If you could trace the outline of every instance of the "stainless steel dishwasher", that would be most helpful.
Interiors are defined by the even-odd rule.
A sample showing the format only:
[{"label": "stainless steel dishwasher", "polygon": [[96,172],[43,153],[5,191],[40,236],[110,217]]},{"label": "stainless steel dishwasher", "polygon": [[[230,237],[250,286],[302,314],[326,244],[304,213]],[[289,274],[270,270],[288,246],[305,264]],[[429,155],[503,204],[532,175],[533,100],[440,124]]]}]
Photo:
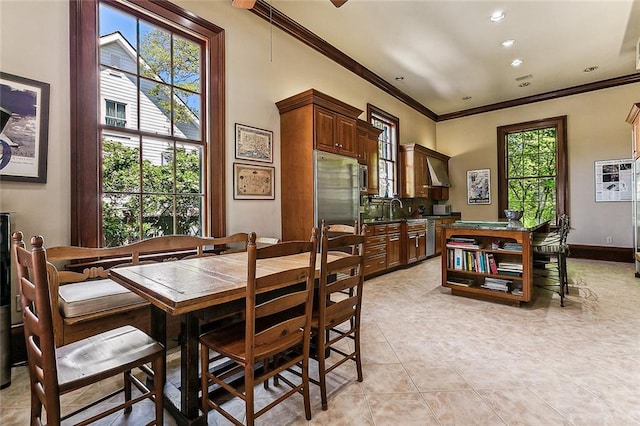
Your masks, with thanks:
[{"label": "stainless steel dishwasher", "polygon": [[427,257],[433,256],[435,253],[435,237],[436,231],[435,227],[436,223],[434,219],[427,219],[427,224],[426,247],[426,253]]}]

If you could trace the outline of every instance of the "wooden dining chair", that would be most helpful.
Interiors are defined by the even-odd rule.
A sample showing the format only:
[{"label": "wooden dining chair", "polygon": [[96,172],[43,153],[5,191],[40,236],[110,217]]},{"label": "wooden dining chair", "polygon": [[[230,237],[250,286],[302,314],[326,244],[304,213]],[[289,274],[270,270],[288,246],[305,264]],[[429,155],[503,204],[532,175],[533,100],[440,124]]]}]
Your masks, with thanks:
[{"label": "wooden dining chair", "polygon": [[326,224],[324,219],[321,219],[321,230],[326,228],[329,236],[335,236],[345,234],[354,234],[358,235],[361,233],[359,227],[357,218],[354,222],[354,225],[337,224],[333,224],[327,225]]},{"label": "wooden dining chair", "polygon": [[[326,375],[350,359],[355,361],[358,381],[363,381],[360,344],[360,325],[364,272],[364,235],[345,234],[340,236],[329,238],[328,228],[324,228],[321,236],[320,263],[320,282],[318,290],[318,302],[312,316],[312,338],[315,339],[317,350],[314,354],[318,362],[318,380],[311,379],[312,383],[320,385],[322,406],[323,411],[328,408],[326,380]],[[329,262],[329,253],[337,250],[345,254]],[[331,353],[337,354],[340,358],[327,367],[327,359]],[[347,338],[353,340],[353,350],[348,350],[344,344]]]},{"label": "wooden dining chair", "polygon": [[557,229],[547,233],[535,233],[533,237],[532,247],[534,267],[534,283],[537,287],[548,290],[555,289],[556,285],[558,286],[558,293],[560,297],[560,306],[564,307],[564,299],[569,293],[567,265],[566,260],[569,251],[569,247],[566,242],[570,227],[570,220],[568,214],[562,214],[559,219]]},{"label": "wooden dining chair", "polygon": [[[124,402],[115,406],[110,402],[101,413],[93,415],[77,423],[82,425],[91,423],[124,409],[124,413],[130,413],[133,405],[147,399],[155,402],[155,420],[148,424],[163,425],[164,347],[141,331],[131,326],[121,327],[56,348],[55,344],[47,268],[47,259],[42,236],[31,237],[32,250],[28,251],[22,241],[22,232],[12,234],[13,254],[17,270],[30,381],[31,399],[31,425],[44,425],[42,409],[46,412],[46,425],[56,425],[124,391]],[[124,378],[124,387],[64,415],[61,414],[60,396],[122,373]],[[154,381],[152,388],[131,373],[134,368],[141,370]],[[142,393],[132,398],[132,384]],[[154,367],[149,369],[148,363]]]},{"label": "wooden dining chair", "polygon": [[[310,340],[310,327],[317,246],[317,229],[313,228],[311,241],[293,241],[257,248],[255,232],[250,234],[248,248],[248,270],[246,296],[246,319],[242,322],[205,333],[200,336],[201,352],[201,363],[202,409],[206,414],[212,407],[237,426],[243,424],[217,402],[209,397],[211,387],[217,385],[245,402],[246,424],[250,426],[254,424],[255,419],[295,393],[303,394],[306,420],[311,420],[309,390],[308,367]],[[278,378],[292,388],[282,394],[257,412],[254,406],[254,386],[267,381],[270,377]],[[279,374],[298,363],[302,365],[301,382],[296,384]],[[223,360],[231,361],[232,367],[217,372],[214,365]],[[240,373],[244,374],[243,383],[237,384],[232,380]],[[278,290],[279,296],[265,297],[269,292]],[[298,347],[302,348],[301,352],[287,352]],[[259,371],[256,366],[263,366]]]}]

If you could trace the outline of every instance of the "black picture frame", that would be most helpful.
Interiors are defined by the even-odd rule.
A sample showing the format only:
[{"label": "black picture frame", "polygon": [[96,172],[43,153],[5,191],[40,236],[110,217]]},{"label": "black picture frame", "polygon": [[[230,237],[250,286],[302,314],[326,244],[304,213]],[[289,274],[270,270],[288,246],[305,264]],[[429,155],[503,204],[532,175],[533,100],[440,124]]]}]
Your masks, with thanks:
[{"label": "black picture frame", "polygon": [[49,118],[50,84],[7,73],[0,71],[0,181],[15,181],[39,183],[46,183],[47,175],[48,134]]}]

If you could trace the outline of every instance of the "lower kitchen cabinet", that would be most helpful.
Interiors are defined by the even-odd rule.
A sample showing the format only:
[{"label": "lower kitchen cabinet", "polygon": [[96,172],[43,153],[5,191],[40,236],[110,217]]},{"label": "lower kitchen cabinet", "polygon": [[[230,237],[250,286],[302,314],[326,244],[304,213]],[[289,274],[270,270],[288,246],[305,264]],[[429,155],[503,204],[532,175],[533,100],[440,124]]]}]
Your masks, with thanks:
[{"label": "lower kitchen cabinet", "polygon": [[387,268],[392,268],[401,265],[401,246],[402,242],[401,235],[401,223],[392,223],[387,225],[386,234],[387,232]]},{"label": "lower kitchen cabinet", "polygon": [[378,272],[383,271],[387,268],[387,247],[386,224],[382,224],[380,225],[368,225],[365,232],[365,245],[364,249],[365,261],[365,275],[370,275]]},{"label": "lower kitchen cabinet", "polygon": [[445,218],[438,218],[434,219],[435,221],[435,255],[441,254],[442,250],[442,242],[443,226],[449,224],[453,223],[460,219],[460,217],[456,216],[455,217]]},{"label": "lower kitchen cabinet", "polygon": [[425,259],[427,256],[426,250],[427,242],[427,220],[412,220],[406,222],[406,253],[404,263],[409,264]]}]

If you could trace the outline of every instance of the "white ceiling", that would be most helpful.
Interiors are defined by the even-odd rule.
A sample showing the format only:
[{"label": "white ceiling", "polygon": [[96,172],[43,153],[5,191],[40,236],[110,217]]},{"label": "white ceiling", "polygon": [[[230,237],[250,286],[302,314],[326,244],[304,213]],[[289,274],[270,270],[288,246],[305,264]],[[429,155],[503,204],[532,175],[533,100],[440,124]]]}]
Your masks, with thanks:
[{"label": "white ceiling", "polygon": [[[531,1],[513,0],[492,1],[476,0],[445,1],[425,0],[350,0],[340,8],[335,8],[329,0],[271,0],[272,6],[305,27],[438,115],[455,112],[572,87],[636,73],[636,45],[640,38],[640,0],[556,1],[540,0]],[[505,11],[505,19],[497,23],[490,22],[489,17],[497,10]],[[505,39],[515,39],[515,46],[506,49],[500,45]],[[516,57],[524,61],[520,67],[514,68],[509,64]],[[584,68],[598,66],[594,72],[584,73]],[[519,77],[533,75],[528,80],[515,81]],[[526,87],[518,87],[525,81],[531,84]],[[401,82],[395,79],[399,76],[405,77]]]}]

